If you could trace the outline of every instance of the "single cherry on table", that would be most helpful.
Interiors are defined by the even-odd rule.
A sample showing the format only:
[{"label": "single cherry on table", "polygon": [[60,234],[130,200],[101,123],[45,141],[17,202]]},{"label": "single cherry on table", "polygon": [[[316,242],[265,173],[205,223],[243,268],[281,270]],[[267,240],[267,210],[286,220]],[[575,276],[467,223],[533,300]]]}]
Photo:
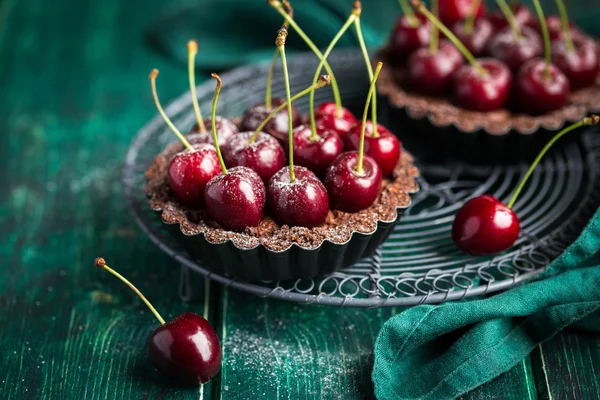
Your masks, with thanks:
[{"label": "single cherry on table", "polygon": [[170,321],[166,322],[151,304],[132,283],[108,266],[103,258],[97,257],[94,263],[96,267],[107,271],[118,278],[133,290],[149,308],[161,324],[151,335],[148,342],[148,355],[160,372],[178,382],[188,385],[199,385],[207,382],[216,376],[221,367],[222,355],[220,342],[213,328],[205,318],[197,314],[189,312],[184,313]]}]

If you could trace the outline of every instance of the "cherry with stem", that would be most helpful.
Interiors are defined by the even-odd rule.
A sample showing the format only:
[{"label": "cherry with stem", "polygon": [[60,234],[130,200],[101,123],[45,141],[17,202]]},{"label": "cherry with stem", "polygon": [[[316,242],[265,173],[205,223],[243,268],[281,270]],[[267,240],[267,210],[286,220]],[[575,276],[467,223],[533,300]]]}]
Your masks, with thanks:
[{"label": "cherry with stem", "polygon": [[[356,32],[359,44],[365,63],[370,81],[373,81],[374,77],[374,74],[370,59],[362,33],[360,17],[362,12],[362,3],[358,0],[354,2],[353,9],[353,13],[356,17],[354,21],[355,27]],[[377,127],[376,102],[377,100],[376,95],[373,95],[371,101],[372,105],[371,112],[372,110],[371,120],[373,125],[372,137],[378,137],[379,133]],[[376,87],[372,89],[376,92]]]},{"label": "cherry with stem", "polygon": [[476,18],[476,14],[482,0],[477,0],[472,3],[470,11],[464,21],[458,21],[451,25],[452,31],[475,56],[479,56],[485,53],[487,45],[494,33],[494,29],[490,21],[486,18]]},{"label": "cherry with stem", "polygon": [[99,257],[94,260],[95,267],[105,270],[120,280],[139,296],[161,324],[151,335],[148,344],[149,357],[161,372],[174,380],[187,385],[193,385],[204,384],[216,376],[220,369],[222,358],[221,346],[218,337],[209,322],[202,316],[189,312],[182,314],[171,321],[166,322],[144,295],[129,281],[119,273],[108,266],[103,258]]},{"label": "cherry with stem", "polygon": [[545,145],[531,165],[506,206],[492,195],[484,195],[473,198],[466,202],[457,213],[452,228],[452,239],[459,249],[474,255],[493,255],[509,249],[518,239],[520,232],[520,222],[513,208],[522,190],[538,164],[554,143],[568,133],[583,126],[593,125],[600,123],[600,117],[594,115],[564,129],[557,134]]}]

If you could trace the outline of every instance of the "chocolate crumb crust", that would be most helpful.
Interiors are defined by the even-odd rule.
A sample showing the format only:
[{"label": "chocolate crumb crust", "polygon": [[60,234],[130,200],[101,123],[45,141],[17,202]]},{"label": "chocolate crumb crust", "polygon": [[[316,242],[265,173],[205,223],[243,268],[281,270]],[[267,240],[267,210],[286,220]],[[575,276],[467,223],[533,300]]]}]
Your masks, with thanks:
[{"label": "chocolate crumb crust", "polygon": [[210,243],[216,244],[231,240],[236,247],[243,249],[251,249],[261,245],[274,252],[286,251],[294,243],[305,249],[317,249],[325,239],[340,245],[350,240],[354,232],[372,234],[377,228],[378,221],[393,222],[398,218],[398,210],[406,208],[411,204],[410,194],[416,193],[419,189],[416,179],[419,175],[418,169],[412,164],[413,157],[404,150],[391,178],[383,180],[381,193],[372,206],[357,213],[346,213],[330,209],[325,225],[314,228],[280,226],[268,214],[268,207],[262,222],[258,227],[246,228],[243,232],[224,231],[208,215],[205,209],[191,209],[180,204],[173,195],[168,185],[167,172],[170,160],[174,154],[184,149],[182,143],[176,142],[167,146],[165,150],[154,158],[153,163],[146,172],[147,184],[146,189],[151,209],[161,213],[163,222],[170,224],[179,224],[182,234],[193,235],[203,234]]},{"label": "chocolate crumb crust", "polygon": [[410,118],[417,119],[427,118],[434,126],[441,127],[455,126],[459,131],[469,133],[482,130],[491,135],[503,135],[513,131],[524,135],[533,134],[541,128],[551,131],[558,131],[568,122],[577,122],[590,113],[600,112],[600,73],[595,86],[579,90],[571,93],[568,104],[559,110],[537,116],[515,113],[506,109],[488,112],[480,112],[463,109],[451,103],[448,98],[431,97],[422,95],[409,91],[403,83],[406,79],[406,72],[404,68],[392,66],[388,59],[388,53],[387,49],[381,49],[376,55],[374,60],[384,62],[377,84],[378,94],[387,98],[390,105],[395,108],[404,108]]}]

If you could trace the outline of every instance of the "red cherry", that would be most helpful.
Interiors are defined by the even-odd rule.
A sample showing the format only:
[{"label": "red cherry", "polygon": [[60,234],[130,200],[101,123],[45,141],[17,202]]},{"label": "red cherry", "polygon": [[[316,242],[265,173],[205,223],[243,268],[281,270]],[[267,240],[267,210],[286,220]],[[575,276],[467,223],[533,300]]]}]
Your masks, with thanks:
[{"label": "red cherry", "polygon": [[171,378],[186,384],[195,385],[204,383],[216,376],[220,369],[222,357],[220,343],[214,330],[206,319],[194,313],[187,312],[162,325],[153,332],[148,343],[149,356],[160,371]]},{"label": "red cherry", "polygon": [[290,181],[290,167],[284,167],[271,178],[267,190],[268,204],[276,220],[281,224],[292,226],[300,226],[308,228],[313,228],[324,224],[329,211],[329,199],[325,187],[312,171],[300,166],[294,166],[295,181]]},{"label": "red cherry", "polygon": [[413,25],[410,19],[405,16],[401,16],[397,21],[389,40],[388,47],[389,56],[391,61],[396,64],[400,64],[404,63],[411,53],[418,49],[427,45],[430,41],[430,25],[426,18],[419,15],[414,18],[418,18],[419,24]]},{"label": "red cherry", "polygon": [[509,249],[518,238],[520,230],[520,222],[514,211],[489,194],[473,198],[466,202],[457,213],[452,228],[452,240],[462,250],[474,255],[492,255]]},{"label": "red cherry", "polygon": [[318,119],[324,116],[334,115],[338,118],[343,120],[351,124],[357,123],[356,117],[346,108],[342,106],[338,116],[337,107],[335,102],[322,102],[319,106],[315,108],[315,117]]},{"label": "red cherry", "polygon": [[[241,131],[255,131],[259,126],[275,108],[285,103],[285,99],[279,98],[272,98],[272,108],[266,108],[263,102],[256,104],[246,111],[243,117],[240,127]],[[264,128],[263,131],[273,136],[283,143],[287,142],[288,119],[287,108],[283,108],[280,112],[275,115],[267,124]],[[299,126],[302,122],[302,116],[293,104],[292,107],[292,123],[293,127]]]},{"label": "red cherry", "polygon": [[318,177],[323,177],[327,169],[339,155],[343,152],[344,148],[343,143],[338,134],[330,130],[324,130],[317,128],[317,140],[311,138],[312,132],[309,125],[302,125],[294,129],[293,134],[294,158],[295,164],[303,166],[309,169]]},{"label": "red cherry", "polygon": [[336,106],[334,102],[324,102],[315,109],[315,114],[317,129],[324,130],[331,130],[338,134],[340,138],[343,138],[351,128],[355,125],[357,121],[354,115],[349,110],[344,107],[341,108],[341,114],[336,116]]},{"label": "red cherry", "polygon": [[496,33],[489,43],[488,50],[491,56],[505,63],[512,71],[516,71],[527,61],[539,57],[543,54],[543,43],[542,39],[538,33],[530,28],[524,26],[520,28],[521,32],[521,37],[517,38],[511,28],[507,27]]},{"label": "red cherry", "polygon": [[460,21],[456,22],[452,25],[451,30],[475,57],[482,56],[485,52],[488,44],[494,33],[494,29],[490,21],[485,18],[479,18],[474,21],[473,29],[470,33],[465,31],[465,21]]},{"label": "red cherry", "polygon": [[243,166],[251,169],[257,173],[266,185],[269,181],[271,177],[285,165],[285,154],[283,149],[279,142],[273,137],[261,131],[257,136],[255,142],[249,143],[250,138],[253,136],[253,132],[243,132],[231,137],[225,145],[221,147],[226,164],[232,167],[239,166]]},{"label": "red cherry", "polygon": [[552,61],[567,77],[569,81],[571,90],[575,90],[594,85],[596,82],[599,71],[599,57],[596,44],[591,40],[581,38],[573,39],[574,49],[569,49],[564,41],[555,41],[552,45]]},{"label": "red cherry", "polygon": [[535,59],[528,62],[522,66],[516,79],[514,91],[514,103],[516,108],[520,111],[530,114],[541,114],[562,108],[567,103],[570,90],[569,82],[566,76],[555,65],[549,64],[549,76],[546,77],[546,70],[547,66],[545,61],[541,59]]},{"label": "red cherry", "polygon": [[[401,154],[401,144],[396,136],[381,124],[377,124],[378,137],[373,137],[373,126],[372,121],[368,120],[365,125],[364,152],[377,163],[381,171],[382,176],[386,177],[391,175],[396,167]],[[362,123],[358,123],[348,134],[345,140],[346,150],[359,150]]]},{"label": "red cherry", "polygon": [[[557,15],[551,15],[546,18],[546,23],[548,27],[550,38],[552,41],[559,40],[564,40],[564,31],[562,28],[560,17]],[[574,39],[583,36],[582,32],[576,27],[574,23],[570,22],[569,25],[571,36]],[[538,20],[535,26],[537,30],[541,35],[541,26]]]},{"label": "red cherry", "polygon": [[249,227],[258,226],[264,216],[265,196],[265,185],[257,173],[246,167],[235,167],[228,170],[226,174],[222,173],[216,176],[208,182],[205,191],[205,197],[206,207],[210,217],[227,230],[239,231]]},{"label": "red cherry", "polygon": [[356,171],[359,155],[358,151],[350,151],[341,154],[334,162],[327,172],[325,179],[325,186],[328,192],[332,209],[336,209],[345,212],[354,213],[367,208],[371,206],[378,196],[380,191],[382,180],[382,173],[377,162],[372,158],[365,154],[363,158],[363,164],[361,173]]},{"label": "red cherry", "polygon": [[451,89],[453,80],[453,75],[460,66],[464,64],[464,60],[459,50],[451,43],[445,40],[441,40],[437,51],[433,52],[427,47],[421,48],[412,53],[407,64],[408,82],[412,90],[424,95],[435,96],[443,95]]},{"label": "red cherry", "polygon": [[[515,5],[511,7],[515,20],[521,28],[526,26],[531,27],[537,27],[537,20],[536,18],[529,8],[524,5],[520,4]],[[490,21],[496,30],[499,30],[509,26],[509,24],[506,18],[500,9],[496,9],[487,14],[487,17]]]},{"label": "red cherry", "polygon": [[[458,21],[466,19],[472,12],[474,0],[439,0],[439,19],[444,23],[448,25]],[[485,12],[485,7],[482,0],[476,12],[476,16],[479,17],[483,16]]]},{"label": "red cherry", "polygon": [[500,109],[504,107],[509,98],[512,81],[512,76],[510,71],[506,65],[499,61],[493,59],[486,58],[478,60],[479,65],[486,70],[486,74],[481,74],[479,70],[472,65],[465,64],[456,72],[454,82],[454,98],[457,104],[467,109],[478,111],[490,111]]},{"label": "red cherry", "polygon": [[[238,134],[238,127],[230,120],[220,116],[216,116],[215,121],[217,131],[217,135],[219,143],[224,143],[232,136]],[[190,135],[186,137],[191,144],[204,143],[214,144],[212,135],[209,131],[201,132],[197,122],[190,131]],[[211,118],[207,118],[203,120],[206,126],[210,127],[212,122]]]},{"label": "red cherry", "polygon": [[204,205],[204,190],[207,184],[210,180],[221,172],[221,169],[215,148],[211,145],[207,144],[194,145],[194,151],[185,150],[175,155],[171,160],[168,169],[168,177],[169,185],[175,196],[184,204],[188,206],[197,208]]}]

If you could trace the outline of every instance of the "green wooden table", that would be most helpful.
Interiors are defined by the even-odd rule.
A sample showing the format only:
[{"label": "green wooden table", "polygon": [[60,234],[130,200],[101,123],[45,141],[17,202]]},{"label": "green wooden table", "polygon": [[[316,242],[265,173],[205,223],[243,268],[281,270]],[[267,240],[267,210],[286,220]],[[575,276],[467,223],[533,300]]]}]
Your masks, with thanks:
[{"label": "green wooden table", "polygon": [[[197,299],[187,304],[178,299],[179,266],[162,253],[136,228],[125,206],[120,180],[123,156],[136,130],[155,113],[146,76],[153,66],[162,70],[161,97],[165,103],[187,89],[184,71],[148,48],[144,33],[166,0],[54,0],[0,0],[0,262],[0,399],[142,399],[371,398],[372,347],[379,328],[397,309],[363,310],[303,306],[277,301],[267,301],[195,278]],[[163,378],[147,359],[144,342],[158,323],[143,304],[115,278],[92,267],[92,259],[101,254],[139,286],[166,318],[190,310],[207,315],[224,341],[223,373],[202,388],[180,388]],[[600,397],[600,337],[566,331],[542,346],[512,370],[464,397],[469,398],[522,399],[596,399]],[[170,5],[188,1],[171,0]]]}]

